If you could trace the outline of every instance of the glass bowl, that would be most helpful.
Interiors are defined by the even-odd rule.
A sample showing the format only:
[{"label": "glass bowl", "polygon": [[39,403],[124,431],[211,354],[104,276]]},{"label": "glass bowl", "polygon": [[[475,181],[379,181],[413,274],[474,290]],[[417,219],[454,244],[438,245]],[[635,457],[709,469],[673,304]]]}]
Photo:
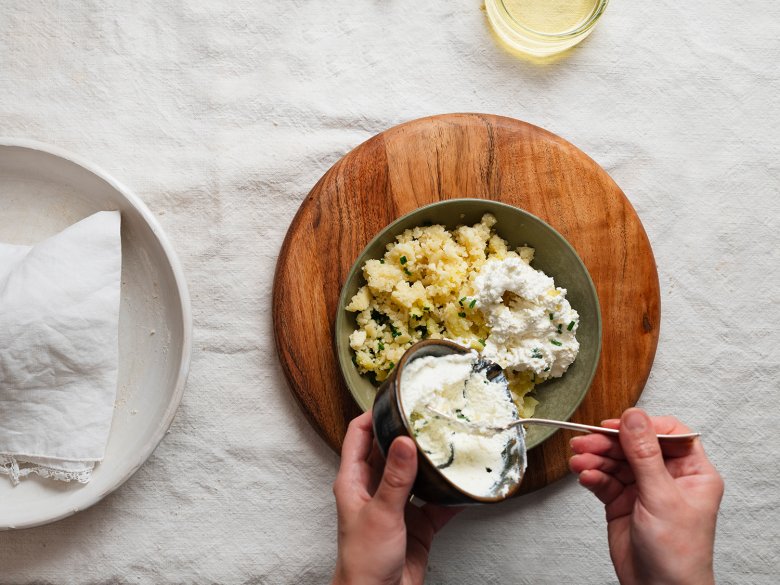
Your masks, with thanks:
[{"label": "glass bowl", "polygon": [[[576,22],[563,24],[559,29],[552,25],[546,30],[532,27],[517,16],[517,9],[511,7],[511,0],[485,0],[485,7],[488,18],[495,32],[502,42],[512,49],[537,57],[548,57],[569,49],[583,40],[590,34],[607,7],[608,0],[594,0],[592,11]],[[536,4],[541,4],[543,0],[537,0]]]}]

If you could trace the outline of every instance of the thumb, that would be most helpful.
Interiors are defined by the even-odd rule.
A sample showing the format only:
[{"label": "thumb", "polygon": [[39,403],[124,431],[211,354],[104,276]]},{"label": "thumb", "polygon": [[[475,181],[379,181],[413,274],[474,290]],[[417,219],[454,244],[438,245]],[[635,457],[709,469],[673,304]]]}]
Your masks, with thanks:
[{"label": "thumb", "polygon": [[409,494],[417,472],[417,457],[416,448],[412,440],[407,437],[399,437],[391,444],[382,478],[374,496],[374,500],[378,506],[391,513],[403,514],[404,510],[409,498]]},{"label": "thumb", "polygon": [[625,411],[621,417],[619,437],[622,449],[634,475],[638,493],[643,502],[652,506],[652,502],[666,499],[673,488],[673,481],[665,466],[661,449],[651,419],[642,409],[632,408]]}]

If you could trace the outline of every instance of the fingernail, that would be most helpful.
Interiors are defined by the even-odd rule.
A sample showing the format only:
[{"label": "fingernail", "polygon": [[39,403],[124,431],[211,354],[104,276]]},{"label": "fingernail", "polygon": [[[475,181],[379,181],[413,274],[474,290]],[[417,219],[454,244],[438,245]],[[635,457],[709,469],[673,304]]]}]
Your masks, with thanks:
[{"label": "fingernail", "polygon": [[643,412],[637,409],[633,409],[628,411],[627,411],[622,420],[622,425],[629,431],[636,433],[644,431],[647,427],[647,419]]}]

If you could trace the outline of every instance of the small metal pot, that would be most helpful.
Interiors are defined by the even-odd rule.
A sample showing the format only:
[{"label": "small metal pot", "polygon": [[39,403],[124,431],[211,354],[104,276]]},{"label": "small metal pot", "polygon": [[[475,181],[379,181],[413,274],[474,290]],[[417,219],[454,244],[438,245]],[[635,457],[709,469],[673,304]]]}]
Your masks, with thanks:
[{"label": "small metal pot", "polygon": [[[419,357],[434,356],[438,357],[454,353],[465,354],[472,351],[453,342],[429,339],[417,343],[408,349],[388,377],[378,389],[373,406],[373,423],[374,433],[383,456],[387,456],[390,446],[394,439],[400,436],[408,436],[414,441],[418,451],[418,471],[412,491],[415,496],[427,502],[439,505],[452,506],[484,504],[502,501],[514,495],[519,488],[525,468],[525,447],[522,430],[518,431],[518,439],[510,443],[505,463],[505,471],[517,465],[520,470],[519,478],[515,480],[504,474],[504,480],[499,485],[495,496],[480,497],[465,492],[447,478],[434,464],[426,453],[421,449],[409,427],[402,404],[401,381],[401,374],[406,364]],[[488,366],[488,377],[503,376],[501,368],[494,363]]]}]

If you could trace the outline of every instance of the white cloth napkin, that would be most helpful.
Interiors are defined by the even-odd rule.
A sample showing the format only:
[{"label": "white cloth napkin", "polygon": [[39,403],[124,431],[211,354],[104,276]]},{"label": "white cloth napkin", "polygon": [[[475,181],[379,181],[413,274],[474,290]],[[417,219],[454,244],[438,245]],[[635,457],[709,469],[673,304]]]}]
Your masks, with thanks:
[{"label": "white cloth napkin", "polygon": [[13,483],[32,473],[60,480],[89,482],[94,465],[103,458],[112,419],[117,382],[118,354],[118,326],[121,268],[120,214],[117,210],[96,213],[32,247],[0,243],[0,472],[9,475]]}]

